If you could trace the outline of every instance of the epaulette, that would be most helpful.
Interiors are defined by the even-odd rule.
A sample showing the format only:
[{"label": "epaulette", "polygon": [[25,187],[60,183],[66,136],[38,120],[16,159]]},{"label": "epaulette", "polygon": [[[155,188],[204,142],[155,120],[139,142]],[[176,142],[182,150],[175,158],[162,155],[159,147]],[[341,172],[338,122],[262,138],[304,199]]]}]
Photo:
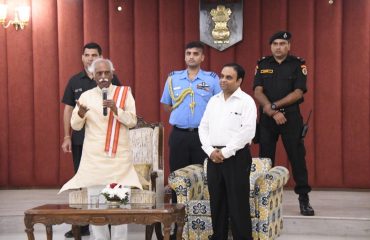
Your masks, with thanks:
[{"label": "epaulette", "polygon": [[210,76],[214,78],[218,77],[216,76],[218,75],[214,72],[210,72]]},{"label": "epaulette", "polygon": [[169,76],[173,76],[174,74],[178,74],[183,72],[185,70],[182,70],[178,71],[172,71],[172,72],[167,75]]},{"label": "epaulette", "polygon": [[272,57],[273,56],[265,56],[263,57],[257,61],[257,64],[261,63],[263,61],[268,59]]},{"label": "epaulette", "polygon": [[212,77],[212,78],[216,78],[217,76],[218,75],[214,72],[210,71],[204,71],[203,69],[203,73],[206,75],[208,75]]},{"label": "epaulette", "polygon": [[305,64],[305,60],[303,58],[296,56],[290,55],[291,57],[299,61],[300,61],[301,64]]}]

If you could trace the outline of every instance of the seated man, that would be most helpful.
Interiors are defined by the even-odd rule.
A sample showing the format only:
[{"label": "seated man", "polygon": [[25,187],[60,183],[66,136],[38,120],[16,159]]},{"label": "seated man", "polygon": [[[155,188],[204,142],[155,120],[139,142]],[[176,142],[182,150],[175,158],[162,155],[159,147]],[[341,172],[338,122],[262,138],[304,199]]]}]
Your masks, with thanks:
[{"label": "seated man", "polygon": [[[73,189],[87,187],[89,195],[95,195],[98,188],[103,189],[107,184],[116,183],[126,186],[142,188],[132,162],[132,156],[128,129],[135,126],[137,122],[135,104],[134,99],[130,91],[129,87],[118,87],[111,84],[114,70],[112,62],[107,59],[98,58],[93,62],[90,69],[98,86],[83,93],[77,102],[77,105],[73,111],[71,121],[71,125],[74,130],[80,130],[85,124],[85,135],[84,146],[80,166],[75,176],[65,184],[59,192],[62,192],[68,189]],[[93,239],[98,240],[110,240],[127,239],[127,225],[112,226],[112,234],[110,238],[109,233],[108,226],[96,226],[92,225]],[[102,95],[106,90],[107,100],[103,100]]]}]

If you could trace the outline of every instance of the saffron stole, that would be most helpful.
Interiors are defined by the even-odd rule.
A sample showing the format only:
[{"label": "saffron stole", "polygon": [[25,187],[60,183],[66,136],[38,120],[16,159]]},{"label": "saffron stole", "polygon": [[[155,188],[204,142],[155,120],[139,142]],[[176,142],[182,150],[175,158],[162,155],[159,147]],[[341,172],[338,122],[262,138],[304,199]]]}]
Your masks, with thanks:
[{"label": "saffron stole", "polygon": [[[113,111],[110,111],[108,123],[108,125],[106,137],[105,152],[110,156],[111,156],[117,152],[117,148],[118,144],[120,124],[118,120],[113,117]],[[124,108],[128,87],[127,87],[121,86],[123,87],[116,87],[114,94],[113,100],[115,101],[117,108],[118,109],[119,108],[123,109]]]}]

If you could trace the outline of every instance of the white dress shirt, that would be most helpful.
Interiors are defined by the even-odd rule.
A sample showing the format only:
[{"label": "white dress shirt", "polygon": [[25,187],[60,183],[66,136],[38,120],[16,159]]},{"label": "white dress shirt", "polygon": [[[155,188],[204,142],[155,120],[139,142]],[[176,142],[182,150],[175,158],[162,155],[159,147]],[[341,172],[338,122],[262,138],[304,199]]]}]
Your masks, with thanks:
[{"label": "white dress shirt", "polygon": [[257,113],[257,109],[253,98],[244,92],[239,88],[226,100],[225,100],[223,91],[212,97],[208,103],[199,127],[199,136],[202,144],[202,148],[209,157],[215,149],[213,146],[226,146],[221,150],[224,157],[228,158],[234,155],[239,150],[243,148],[246,144],[250,144],[255,135]]}]

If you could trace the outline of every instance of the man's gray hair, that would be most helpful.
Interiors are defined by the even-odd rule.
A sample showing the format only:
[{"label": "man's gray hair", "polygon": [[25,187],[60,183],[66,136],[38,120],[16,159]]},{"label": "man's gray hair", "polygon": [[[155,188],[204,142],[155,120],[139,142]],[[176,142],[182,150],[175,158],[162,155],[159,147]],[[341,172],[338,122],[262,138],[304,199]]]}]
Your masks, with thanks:
[{"label": "man's gray hair", "polygon": [[108,64],[111,72],[113,73],[114,69],[115,70],[112,62],[108,59],[101,58],[97,58],[97,60],[96,58],[88,68],[88,71],[94,75],[95,75],[95,73],[96,65],[101,62],[109,63]]}]

